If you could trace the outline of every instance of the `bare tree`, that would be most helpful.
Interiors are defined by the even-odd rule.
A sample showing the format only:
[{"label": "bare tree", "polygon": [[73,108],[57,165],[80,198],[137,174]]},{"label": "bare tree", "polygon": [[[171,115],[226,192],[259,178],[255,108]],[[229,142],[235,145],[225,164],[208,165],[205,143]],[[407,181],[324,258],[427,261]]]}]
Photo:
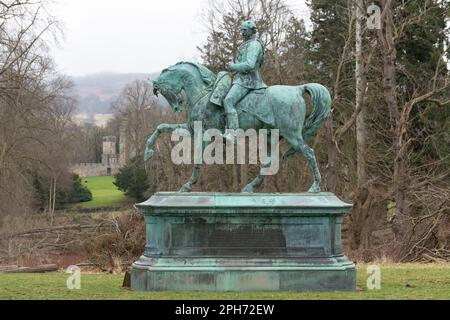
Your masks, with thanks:
[{"label": "bare tree", "polygon": [[435,104],[442,107],[450,105],[450,101],[448,95],[450,83],[449,75],[444,62],[438,64],[434,77],[427,83],[417,87],[411,95],[406,96],[400,92],[397,82],[397,76],[399,72],[397,46],[407,28],[421,23],[425,15],[434,7],[439,4],[434,1],[424,1],[420,6],[420,10],[413,16],[409,15],[405,17],[395,12],[395,9],[400,10],[404,8],[395,8],[393,0],[382,0],[382,28],[378,33],[378,39],[382,49],[383,61],[383,83],[385,100],[388,106],[390,116],[392,139],[392,149],[394,158],[392,184],[392,189],[395,199],[395,213],[393,221],[393,228],[398,240],[403,241],[407,239],[411,216],[411,208],[408,194],[412,187],[410,173],[408,152],[410,145],[413,140],[409,135],[408,129],[411,124],[411,113],[414,108],[426,102]]},{"label": "bare tree", "polygon": [[150,118],[149,110],[157,105],[153,93],[153,89],[150,83],[145,81],[135,81],[124,88],[119,98],[115,102],[112,107],[122,122],[126,140],[130,148],[129,154],[139,156],[143,156],[145,146],[145,142],[149,135],[151,129],[154,125],[154,121]]},{"label": "bare tree", "polygon": [[68,174],[68,163],[66,154],[70,146],[64,134],[66,129],[70,126],[73,105],[67,95],[67,89],[71,87],[71,82],[55,73],[52,59],[47,56],[46,43],[50,37],[56,36],[57,22],[47,13],[45,1],[16,1],[0,2],[0,183],[0,213],[12,213],[14,207],[25,208],[33,204],[34,194],[33,180],[35,176],[52,176],[48,194],[48,210],[53,213],[56,202],[56,181],[62,182],[60,177]]}]

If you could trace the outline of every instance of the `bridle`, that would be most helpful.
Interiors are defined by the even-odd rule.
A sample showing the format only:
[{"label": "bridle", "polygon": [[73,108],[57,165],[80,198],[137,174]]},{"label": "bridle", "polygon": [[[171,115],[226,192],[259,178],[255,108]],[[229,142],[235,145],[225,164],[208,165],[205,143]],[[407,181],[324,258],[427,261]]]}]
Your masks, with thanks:
[{"label": "bridle", "polygon": [[[196,105],[207,96],[211,92],[213,88],[210,85],[199,92],[192,101],[192,106],[194,106]],[[154,81],[154,87],[153,91],[154,95],[158,96],[158,95],[161,91],[162,88],[161,83],[155,83]],[[187,100],[186,102],[185,100],[185,106],[190,105]]]}]

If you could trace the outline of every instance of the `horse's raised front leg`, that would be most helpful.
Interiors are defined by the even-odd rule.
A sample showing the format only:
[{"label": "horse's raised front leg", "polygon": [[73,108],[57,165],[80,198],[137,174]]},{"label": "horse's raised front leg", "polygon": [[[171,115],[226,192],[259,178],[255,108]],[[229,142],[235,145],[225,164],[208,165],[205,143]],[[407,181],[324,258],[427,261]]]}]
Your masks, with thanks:
[{"label": "horse's raised front leg", "polygon": [[151,160],[154,154],[154,152],[153,148],[156,142],[161,135],[161,134],[165,133],[169,133],[170,134],[175,131],[179,129],[186,129],[187,131],[188,127],[187,124],[174,124],[176,125],[168,124],[160,124],[155,131],[148,140],[146,146],[145,157],[145,161],[147,161]]}]

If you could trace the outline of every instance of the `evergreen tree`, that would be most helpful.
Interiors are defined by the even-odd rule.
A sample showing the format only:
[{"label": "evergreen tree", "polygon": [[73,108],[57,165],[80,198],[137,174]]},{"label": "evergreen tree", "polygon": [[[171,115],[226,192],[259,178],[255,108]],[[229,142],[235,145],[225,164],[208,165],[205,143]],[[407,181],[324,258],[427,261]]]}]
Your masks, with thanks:
[{"label": "evergreen tree", "polygon": [[128,196],[132,197],[140,201],[144,200],[144,194],[148,189],[150,185],[148,179],[143,160],[139,157],[135,157],[124,167],[120,169],[118,174],[115,176],[115,180],[114,185],[115,185]]}]

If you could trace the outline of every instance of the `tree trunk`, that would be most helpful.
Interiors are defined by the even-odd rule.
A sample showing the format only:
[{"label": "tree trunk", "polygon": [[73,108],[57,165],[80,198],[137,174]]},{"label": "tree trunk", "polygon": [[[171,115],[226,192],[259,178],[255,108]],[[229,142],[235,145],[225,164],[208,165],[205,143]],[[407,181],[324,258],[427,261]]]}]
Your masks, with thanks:
[{"label": "tree trunk", "polygon": [[370,230],[366,220],[368,213],[367,211],[369,207],[364,204],[368,201],[366,162],[366,142],[367,130],[365,121],[366,117],[366,111],[364,107],[366,85],[367,85],[365,77],[362,44],[362,25],[364,16],[363,12],[364,4],[364,0],[357,0],[355,6],[356,17],[355,34],[356,65],[355,68],[356,92],[356,118],[355,122],[356,128],[356,149],[357,157],[356,161],[357,173],[357,185],[354,198],[354,205],[351,216],[352,226],[352,239],[351,246],[353,250],[358,250],[362,244],[363,248],[367,242],[370,235]]},{"label": "tree trunk", "polygon": [[356,80],[356,110],[360,110],[356,118],[356,131],[357,153],[357,169],[358,185],[361,186],[365,184],[367,180],[366,165],[366,161],[365,157],[366,153],[366,131],[365,116],[364,99],[366,84],[364,69],[362,45],[362,20],[364,16],[363,12],[364,2],[363,0],[358,0],[356,4],[356,72],[355,76]]},{"label": "tree trunk", "polygon": [[56,192],[57,184],[57,180],[58,179],[54,178],[53,187],[53,200],[52,213],[52,217],[54,216],[56,205]]},{"label": "tree trunk", "polygon": [[325,133],[327,148],[328,157],[327,172],[327,191],[334,193],[336,188],[336,184],[337,166],[338,151],[334,141],[333,128],[333,115],[331,114],[328,120],[325,125]]},{"label": "tree trunk", "polygon": [[407,213],[406,192],[407,192],[407,173],[405,151],[402,147],[402,133],[399,115],[398,102],[397,98],[396,67],[397,53],[395,43],[393,36],[393,20],[392,3],[386,0],[384,7],[385,16],[384,17],[384,30],[379,32],[383,49],[383,77],[384,95],[390,114],[391,130],[393,137],[394,166],[393,181],[393,191],[395,198],[396,205],[394,222],[392,227],[397,238],[402,235],[403,231],[402,220],[406,217]]}]

